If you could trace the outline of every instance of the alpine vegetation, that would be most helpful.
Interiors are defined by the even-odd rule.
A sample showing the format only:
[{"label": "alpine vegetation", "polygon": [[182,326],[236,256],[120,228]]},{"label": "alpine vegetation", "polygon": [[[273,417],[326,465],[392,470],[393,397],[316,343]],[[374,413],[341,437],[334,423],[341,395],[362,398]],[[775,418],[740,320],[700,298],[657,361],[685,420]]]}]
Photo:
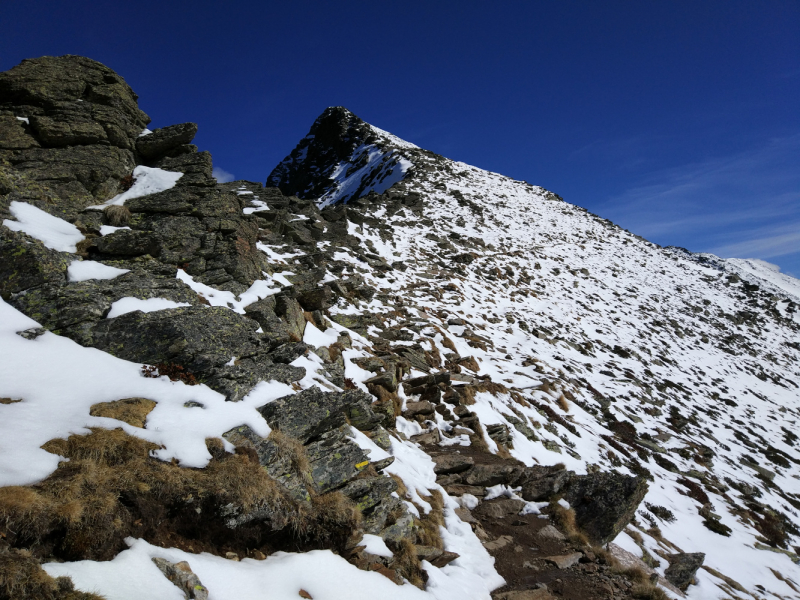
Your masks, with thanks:
[{"label": "alpine vegetation", "polygon": [[800,598],[800,311],[800,282],[761,263],[659,247],[541,188],[436,155],[366,123],[341,106],[326,109],[293,151],[261,182],[216,180],[210,155],[192,144],[198,126],[188,122],[150,131],[133,90],[112,70],[86,57],[64,56],[25,60],[0,78],[0,599],[413,599]]}]

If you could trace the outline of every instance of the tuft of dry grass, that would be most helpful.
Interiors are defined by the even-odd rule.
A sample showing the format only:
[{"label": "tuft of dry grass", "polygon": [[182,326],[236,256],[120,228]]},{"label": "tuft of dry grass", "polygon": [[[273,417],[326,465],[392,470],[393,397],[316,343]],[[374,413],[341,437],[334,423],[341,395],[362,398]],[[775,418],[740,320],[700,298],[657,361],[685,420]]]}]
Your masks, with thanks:
[{"label": "tuft of dry grass", "polygon": [[557,402],[560,408],[565,412],[569,412],[570,410],[570,406],[569,402],[563,393],[558,396]]},{"label": "tuft of dry grass", "polygon": [[423,570],[420,562],[417,556],[416,549],[413,543],[407,539],[402,539],[393,550],[394,555],[393,560],[390,564],[390,568],[394,569],[403,577],[418,588],[423,589],[425,583]]},{"label": "tuft of dry grass", "polygon": [[104,208],[103,213],[109,225],[117,227],[128,225],[130,221],[131,215],[130,209],[124,206],[112,205]]},{"label": "tuft of dry grass", "polygon": [[400,498],[407,499],[409,498],[409,494],[408,490],[403,481],[399,476],[393,473],[387,473],[395,482],[397,486],[396,491]]},{"label": "tuft of dry grass", "polygon": [[114,401],[95,404],[90,407],[90,416],[105,417],[115,419],[125,422],[135,427],[144,428],[147,415],[156,407],[156,402],[143,398],[130,398]]},{"label": "tuft of dry grass", "polygon": [[273,442],[277,450],[278,457],[288,462],[297,474],[306,475],[310,473],[310,463],[305,448],[300,441],[274,428],[269,435],[268,439]]},{"label": "tuft of dry grass", "polygon": [[311,503],[311,509],[307,512],[301,511],[298,518],[293,521],[293,527],[296,533],[305,539],[313,539],[318,543],[340,545],[353,536],[360,537],[362,526],[363,516],[355,503],[338,491],[334,491],[318,496],[312,496]]},{"label": "tuft of dry grass", "polygon": [[444,500],[440,490],[433,490],[430,496],[422,496],[423,499],[431,505],[431,509],[426,515],[421,511],[422,516],[417,522],[418,527],[417,532],[417,540],[419,544],[434,547],[441,550],[444,550],[444,543],[441,537],[440,527],[444,527]]},{"label": "tuft of dry grass", "polygon": [[651,576],[640,567],[632,567],[621,569],[616,561],[612,571],[629,580],[634,585],[631,589],[632,597],[641,600],[669,600],[669,596],[651,580]]},{"label": "tuft of dry grass", "polygon": [[559,504],[557,500],[552,500],[549,505],[549,514],[551,519],[564,533],[572,544],[584,546],[589,544],[588,538],[577,526],[574,510],[565,508]]},{"label": "tuft of dry grass", "polygon": [[0,519],[13,534],[13,544],[40,548],[44,539],[54,546],[43,551],[64,559],[109,559],[124,547],[123,539],[129,535],[156,538],[186,516],[199,519],[197,509],[215,514],[220,507],[232,505],[244,512],[267,504],[280,512],[292,511],[293,504],[259,464],[243,454],[216,453],[205,469],[180,468],[177,464],[162,462],[150,457],[150,452],[158,448],[155,444],[127,435],[121,430],[94,429],[90,435],[51,440],[42,447],[46,450],[67,458],[50,477],[35,486],[0,488]]},{"label": "tuft of dry grass", "polygon": [[54,578],[47,574],[41,567],[38,560],[28,551],[15,549],[0,550],[0,598],[12,600],[103,600],[103,596],[74,590],[73,581],[68,577]]}]

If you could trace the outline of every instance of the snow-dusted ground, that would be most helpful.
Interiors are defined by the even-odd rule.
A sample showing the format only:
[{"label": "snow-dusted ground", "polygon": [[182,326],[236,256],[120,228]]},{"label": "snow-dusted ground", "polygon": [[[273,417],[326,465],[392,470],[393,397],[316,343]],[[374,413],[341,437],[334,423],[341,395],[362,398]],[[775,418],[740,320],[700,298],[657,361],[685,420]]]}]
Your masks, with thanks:
[{"label": "snow-dusted ground", "polygon": [[[645,502],[670,509],[676,518],[672,523],[653,517],[669,544],[647,534],[644,503],[638,529],[647,552],[706,552],[705,564],[742,585],[758,598],[798,598],[798,567],[787,554],[767,551],[745,510],[743,497],[726,479],[760,489],[759,502],[781,511],[797,526],[800,495],[800,456],[793,437],[800,414],[798,330],[785,300],[753,297],[714,268],[661,249],[534,186],[417,151],[413,145],[394,142],[392,151],[409,164],[395,190],[421,192],[425,206],[422,215],[404,208],[391,216],[380,203],[370,210],[388,229],[351,224],[349,230],[388,262],[403,261],[409,269],[377,272],[344,247],[335,253],[381,292],[372,302],[333,308],[343,312],[368,311],[384,315],[386,326],[401,325],[381,298],[399,294],[416,315],[413,339],[446,355],[453,346],[461,356],[474,356],[482,373],[508,388],[508,393],[478,394],[473,408],[484,424],[505,423],[513,435],[513,455],[526,464],[562,462],[582,474],[591,465],[626,472],[649,470],[653,477]],[[123,427],[127,432],[164,445],[160,459],[176,458],[185,466],[202,466],[210,459],[203,440],[245,423],[262,435],[269,430],[255,408],[293,390],[282,384],[264,381],[240,403],[227,403],[209,388],[141,377],[139,366],[48,333],[30,341],[15,334],[38,325],[0,300],[0,396],[23,401],[0,405],[0,485],[25,485],[44,478],[56,468],[58,458],[39,448],[47,440],[87,431],[88,426]],[[462,557],[441,570],[426,564],[430,583],[425,593],[409,585],[398,588],[377,574],[359,571],[329,552],[275,555],[264,561],[233,561],[153,547],[139,540],[110,563],[81,562],[47,565],[52,575],[71,574],[81,589],[100,591],[110,599],[180,596],[149,561],[150,555],[188,561],[215,598],[296,598],[301,587],[317,599],[367,597],[489,598],[489,591],[502,584],[491,559],[472,532],[453,512],[458,500],[445,495],[445,546]],[[437,488],[431,460],[414,443],[392,440],[393,464],[386,470],[401,476],[418,506],[428,507],[421,496]],[[89,414],[91,404],[135,396],[149,397],[158,403],[143,430]],[[280,289],[281,275],[266,276],[240,297],[195,282],[180,270],[178,276],[215,305],[242,312],[246,305]],[[677,481],[682,475],[701,485],[712,501],[709,508],[733,533],[726,538],[705,528],[698,504]],[[723,580],[702,569],[687,594],[694,599],[730,598]],[[603,410],[634,429],[647,446],[638,453],[614,438]],[[371,375],[351,362],[366,353],[369,342],[353,332],[354,349],[344,353],[347,376],[359,385]],[[297,359],[309,372],[300,385],[336,388],[319,372],[322,363],[313,356]],[[290,274],[294,254],[260,244],[278,272]],[[70,278],[110,277],[114,274],[81,262],[70,270]],[[376,461],[387,454],[355,431],[355,439]],[[638,555],[644,552],[631,535],[621,533],[616,542]],[[333,338],[333,332],[309,331],[306,342],[317,345]],[[25,231],[43,240],[60,227],[50,222],[43,230],[30,227]],[[690,419],[680,433],[667,428],[668,417]],[[677,473],[658,466],[656,453],[677,465]],[[517,429],[520,419],[536,432],[534,442]],[[574,398],[567,413],[557,403],[560,394]],[[399,419],[399,427],[416,434],[420,425]],[[757,467],[775,474],[770,485],[758,476]],[[542,405],[562,416],[560,424],[547,418]],[[265,202],[254,196],[252,209],[269,210]],[[183,407],[189,399],[203,404],[203,409]]]},{"label": "snow-dusted ground", "polygon": [[[390,216],[380,204],[370,212],[391,230],[351,224],[349,229],[389,263],[404,261],[409,270],[377,273],[345,249],[337,254],[383,293],[400,295],[420,316],[415,340],[435,345],[443,355],[450,351],[442,344],[446,335],[461,356],[475,356],[483,373],[513,390],[514,394],[479,394],[474,409],[484,424],[506,423],[514,438],[513,456],[527,464],[561,462],[581,473],[591,464],[628,473],[639,469],[624,451],[654,476],[645,502],[672,510],[676,521],[667,523],[650,514],[672,547],[646,534],[646,518],[639,518],[645,548],[658,560],[660,552],[706,552],[706,565],[739,582],[758,597],[799,597],[800,571],[790,555],[769,551],[747,512],[745,498],[727,481],[753,486],[761,492],[758,502],[783,512],[795,526],[800,525],[800,456],[793,437],[800,414],[800,330],[786,309],[800,282],[757,262],[728,259],[725,266],[770,293],[783,291],[782,297],[752,296],[719,271],[656,246],[537,187],[453,161],[409,151],[415,171],[394,190],[422,192],[423,215],[404,209]],[[699,505],[676,480],[686,477],[701,485],[712,501],[708,510],[733,532],[726,538],[704,527]],[[602,418],[603,402],[616,419],[632,427],[647,446],[641,455],[615,441]],[[529,441],[508,417],[524,418],[530,424],[548,424],[533,402],[549,405],[573,425],[577,434],[554,422],[535,430],[541,441]],[[688,597],[700,599],[731,597],[724,581],[701,569]],[[452,257],[471,251],[475,260],[458,274]],[[556,397],[565,390],[575,396],[568,414],[558,408]],[[691,420],[679,434],[668,428],[667,419],[674,415]],[[375,300],[363,308],[388,316],[391,308]],[[677,466],[675,473],[655,463],[657,453]],[[796,552],[800,539],[791,535],[786,549]],[[642,549],[630,539],[630,549],[642,556]],[[776,572],[793,581],[795,588],[776,577]],[[759,477],[758,468],[771,477],[771,484]],[[462,319],[465,325],[447,325],[452,318]],[[537,389],[546,378],[552,391]],[[661,558],[661,575],[668,563]]]}]

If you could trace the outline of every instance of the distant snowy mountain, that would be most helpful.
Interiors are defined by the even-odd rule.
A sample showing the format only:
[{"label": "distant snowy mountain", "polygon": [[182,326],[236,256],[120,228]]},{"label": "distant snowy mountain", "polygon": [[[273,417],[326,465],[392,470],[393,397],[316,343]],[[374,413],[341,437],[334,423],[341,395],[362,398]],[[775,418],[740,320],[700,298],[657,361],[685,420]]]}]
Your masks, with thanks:
[{"label": "distant snowy mountain", "polygon": [[410,162],[399,153],[400,149],[412,149],[416,147],[384,131],[366,124],[343,107],[333,107],[326,110],[314,123],[309,133],[287,157],[272,171],[267,180],[267,185],[279,187],[284,194],[316,199],[320,208],[364,196],[371,191],[382,193],[403,179],[411,166]]}]

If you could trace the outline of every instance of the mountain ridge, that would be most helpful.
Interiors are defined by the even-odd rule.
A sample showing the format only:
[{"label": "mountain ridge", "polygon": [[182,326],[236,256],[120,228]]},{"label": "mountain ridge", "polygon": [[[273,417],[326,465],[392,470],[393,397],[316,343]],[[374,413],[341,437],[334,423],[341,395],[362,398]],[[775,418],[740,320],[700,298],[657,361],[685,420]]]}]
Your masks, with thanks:
[{"label": "mountain ridge", "polygon": [[[0,564],[43,565],[46,572],[116,598],[173,593],[188,581],[181,560],[220,599],[237,594],[219,581],[241,578],[257,598],[259,572],[286,583],[285,597],[376,595],[517,600],[524,598],[797,597],[800,493],[795,427],[800,411],[796,302],[758,281],[730,273],[715,259],[659,247],[536,186],[447,159],[371,126],[340,106],[326,110],[266,182],[214,182],[210,155],[191,145],[192,123],[130,133],[116,145],[106,143],[115,99],[103,85],[130,98],[121,77],[88,59],[62,57],[30,61],[0,76],[0,168],[2,339],[0,450],[0,509],[4,518]],[[136,474],[159,472],[165,515],[150,498],[153,480],[115,480],[109,494],[96,548],[78,544],[94,508],[60,530],[48,511],[68,510],[50,496],[53,485],[95,470],[93,439]],[[34,521],[12,494],[26,494],[41,511],[39,539],[27,533]],[[265,482],[270,492],[214,479],[227,471]],[[84,83],[79,94],[48,74],[56,66]],[[23,103],[2,93],[9,87],[30,86]],[[85,165],[90,154],[104,166],[88,177]],[[54,377],[41,377],[33,366],[46,362]],[[145,588],[114,587],[127,576]],[[322,565],[337,577],[314,580]]]}]

